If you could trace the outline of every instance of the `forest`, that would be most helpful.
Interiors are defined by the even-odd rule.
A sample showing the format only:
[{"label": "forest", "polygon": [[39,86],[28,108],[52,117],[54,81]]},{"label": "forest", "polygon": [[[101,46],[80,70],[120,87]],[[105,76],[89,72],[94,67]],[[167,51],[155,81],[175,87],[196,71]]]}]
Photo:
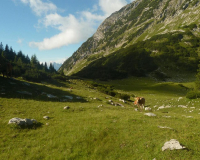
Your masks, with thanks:
[{"label": "forest", "polygon": [[[6,77],[21,77],[25,80],[36,82],[40,82],[44,80],[55,78],[56,79],[64,80],[65,78],[62,74],[62,73],[59,74],[55,69],[52,63],[50,63],[49,68],[46,62],[44,63],[40,63],[36,55],[35,54],[30,57],[32,58],[29,58],[29,56],[22,53],[24,52],[20,51],[16,53],[11,47],[10,47],[6,44],[5,48],[2,43],[1,41],[0,46],[0,74],[2,74]],[[12,70],[8,72],[8,64],[11,66]]]}]

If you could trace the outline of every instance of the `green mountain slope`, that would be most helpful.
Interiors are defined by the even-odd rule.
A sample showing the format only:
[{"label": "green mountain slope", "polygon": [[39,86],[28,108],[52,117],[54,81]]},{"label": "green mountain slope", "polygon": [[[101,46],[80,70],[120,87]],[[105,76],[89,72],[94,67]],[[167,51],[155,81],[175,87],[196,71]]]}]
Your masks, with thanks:
[{"label": "green mountain slope", "polygon": [[[82,77],[95,78],[99,78],[104,73],[106,78],[118,78],[130,75],[136,76],[147,74],[158,68],[180,69],[189,70],[193,72],[196,71],[199,59],[199,52],[200,28],[199,24],[200,20],[200,5],[199,0],[195,0],[191,1],[187,0],[137,0],[119,10],[120,11],[114,13],[101,24],[94,35],[90,38],[61,66],[60,71],[64,70],[65,74],[70,75],[75,74]],[[140,56],[144,54],[145,56]]]}]

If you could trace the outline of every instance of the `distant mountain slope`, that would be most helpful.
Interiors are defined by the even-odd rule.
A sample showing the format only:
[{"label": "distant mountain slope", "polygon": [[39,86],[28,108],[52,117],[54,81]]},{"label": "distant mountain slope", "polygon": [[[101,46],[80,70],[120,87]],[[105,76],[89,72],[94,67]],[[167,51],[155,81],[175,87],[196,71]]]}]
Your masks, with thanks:
[{"label": "distant mountain slope", "polygon": [[[199,48],[200,26],[199,27],[200,19],[200,0],[189,1],[191,0],[137,0],[127,5],[117,12],[114,13],[103,22],[98,28],[96,33],[84,43],[82,45],[70,58],[66,60],[59,70],[63,70],[68,75],[77,73],[79,76],[78,72],[86,68],[89,70],[90,65],[88,64],[94,63],[103,58],[104,60],[109,59],[117,53],[118,51],[126,56],[123,51],[120,50],[124,48],[128,50],[131,48],[140,46],[140,49],[144,49],[148,52],[150,57],[153,57],[157,68],[163,65],[162,57],[166,57],[171,60],[169,61],[170,67],[175,66],[177,64],[184,68],[190,67],[194,71],[196,68],[200,52]],[[121,72],[121,68],[116,69],[115,66],[108,65],[112,68]],[[119,65],[122,59],[118,59],[116,64]],[[136,54],[131,52],[128,54]],[[127,75],[131,74],[128,71]],[[135,64],[133,59],[132,63]],[[112,56],[108,57],[108,55]],[[124,61],[125,65],[126,61]],[[136,69],[137,65],[135,65]]]}]

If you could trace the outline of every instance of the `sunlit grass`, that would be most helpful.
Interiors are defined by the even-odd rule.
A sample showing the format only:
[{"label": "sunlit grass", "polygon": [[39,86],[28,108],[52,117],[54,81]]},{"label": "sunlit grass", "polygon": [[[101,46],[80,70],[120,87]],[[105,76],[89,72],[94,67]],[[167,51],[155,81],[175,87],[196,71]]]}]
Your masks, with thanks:
[{"label": "sunlit grass", "polygon": [[[117,91],[145,97],[147,106],[151,107],[153,111],[157,116],[155,117],[149,117],[144,115],[144,111],[138,113],[132,103],[122,104],[126,107],[116,107],[109,104],[107,100],[111,99],[115,102],[119,102],[117,98],[110,97],[106,100],[107,95],[101,93],[84,85],[83,81],[79,80],[74,80],[61,84],[60,83],[46,86],[35,84],[39,89],[55,95],[59,97],[63,94],[81,97],[81,101],[74,98],[75,101],[63,102],[56,100],[47,99],[46,97],[40,98],[38,96],[24,97],[24,98],[14,94],[10,95],[2,95],[0,99],[0,159],[31,159],[66,159],[70,160],[81,159],[96,159],[100,160],[111,159],[155,159],[197,159],[200,155],[198,144],[200,129],[199,113],[200,105],[199,100],[189,100],[184,97],[187,91],[183,86],[193,86],[187,83],[161,82],[156,82],[147,78],[128,78],[130,79],[110,81],[106,82],[113,85]],[[25,128],[15,127],[8,125],[8,120],[14,117],[35,119],[42,125],[31,128]],[[161,149],[165,142],[171,139],[176,139],[188,148],[188,150],[172,151],[168,151],[162,152]],[[161,105],[171,105],[171,108],[157,110]],[[166,126],[173,129],[162,129],[157,126]],[[5,91],[8,86],[7,82],[3,80]],[[178,105],[187,105],[188,108],[178,108]],[[43,116],[49,116],[49,120],[43,119]],[[68,110],[63,109],[64,106],[70,106]],[[74,87],[69,93],[69,87]],[[21,82],[17,80],[18,86]],[[31,90],[27,85],[27,90]],[[134,100],[134,96],[130,99]],[[97,107],[102,104],[103,106]]]}]

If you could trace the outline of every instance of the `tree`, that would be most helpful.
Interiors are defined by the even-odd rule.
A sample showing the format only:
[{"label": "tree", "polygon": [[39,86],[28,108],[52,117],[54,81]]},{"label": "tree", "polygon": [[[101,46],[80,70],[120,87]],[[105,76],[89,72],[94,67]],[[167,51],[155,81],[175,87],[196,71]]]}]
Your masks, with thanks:
[{"label": "tree", "polygon": [[31,57],[31,61],[30,61],[31,63],[31,67],[37,68],[37,66],[39,62],[35,54]]},{"label": "tree", "polygon": [[49,70],[51,73],[56,72],[56,71],[52,63],[50,63]]}]

